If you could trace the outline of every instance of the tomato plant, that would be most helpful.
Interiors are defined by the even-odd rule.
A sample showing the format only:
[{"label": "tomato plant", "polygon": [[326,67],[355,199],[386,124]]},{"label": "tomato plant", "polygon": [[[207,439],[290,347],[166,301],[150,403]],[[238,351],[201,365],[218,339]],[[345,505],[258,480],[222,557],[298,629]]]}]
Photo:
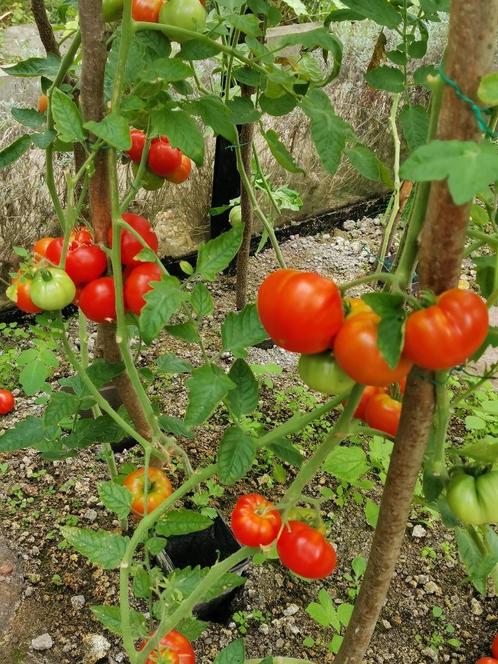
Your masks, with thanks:
[{"label": "tomato plant", "polygon": [[372,395],[366,404],[364,415],[365,420],[369,426],[392,436],[396,436],[398,430],[401,412],[401,403],[384,393]]},{"label": "tomato plant", "polygon": [[148,480],[148,487],[147,498],[145,498],[145,473],[144,468],[140,468],[128,475],[123,482],[124,486],[132,493],[132,509],[135,514],[140,515],[154,511],[160,504],[170,496],[173,491],[171,483],[163,471],[157,468],[150,467],[147,474]]},{"label": "tomato plant", "polygon": [[[195,664],[195,653],[188,639],[177,631],[173,630],[159,640],[159,647],[151,652],[144,664]],[[148,644],[146,640],[140,644],[139,650],[142,650]]]},{"label": "tomato plant", "polygon": [[0,415],[5,415],[11,412],[14,408],[15,404],[15,400],[13,394],[8,390],[4,389],[0,389]]},{"label": "tomato plant", "polygon": [[162,136],[152,140],[149,151],[147,164],[150,171],[158,176],[163,177],[172,176],[182,164],[182,154],[178,148],[173,148],[166,136]]},{"label": "tomato plant", "polygon": [[134,314],[139,315],[141,310],[146,304],[144,297],[146,293],[152,289],[152,283],[161,279],[161,270],[156,263],[142,263],[133,269],[126,279],[124,287],[124,296],[126,308]]},{"label": "tomato plant", "polygon": [[412,313],[406,323],[404,354],[416,364],[426,369],[441,370],[456,366],[465,362],[482,344],[487,336],[489,325],[488,309],[484,301],[475,293],[456,288],[446,291],[438,297],[436,304]]},{"label": "tomato plant", "polygon": [[349,390],[353,387],[354,381],[339,368],[330,350],[322,353],[310,355],[301,355],[298,364],[298,371],[301,378],[308,387],[321,393],[331,395],[340,394]]},{"label": "tomato plant", "polygon": [[132,16],[135,21],[154,22],[158,22],[160,10],[164,0],[132,0]]},{"label": "tomato plant", "polygon": [[[124,213],[122,217],[143,239],[148,246],[155,252],[157,252],[158,246],[158,238],[149,221],[142,216],[131,213]],[[126,229],[121,231],[121,261],[123,265],[132,265],[136,266],[140,265],[140,261],[135,261],[134,258],[144,247],[137,238],[129,231]],[[112,248],[112,229],[109,229],[108,236],[108,243]]]},{"label": "tomato plant", "polygon": [[285,269],[281,269],[270,274],[263,282],[258,290],[257,305],[260,318],[266,331],[276,344],[287,350],[307,354],[319,353],[331,347],[334,338],[343,322],[343,313],[341,297],[334,282],[316,273]]},{"label": "tomato plant", "polygon": [[302,522],[292,520],[284,525],[282,532],[277,542],[277,550],[281,563],[297,574],[305,578],[316,579],[324,578],[332,573],[336,565],[336,553],[334,548],[319,531]]},{"label": "tomato plant", "polygon": [[113,277],[102,277],[89,283],[80,291],[78,304],[81,310],[88,319],[100,323],[112,321],[116,319],[115,294],[115,287]]},{"label": "tomato plant", "polygon": [[183,183],[185,181],[190,177],[192,167],[192,163],[189,157],[183,154],[181,156],[181,164],[169,175],[165,178],[170,182],[177,184]]},{"label": "tomato plant", "polygon": [[[188,30],[200,32],[204,27],[206,22],[207,14],[206,10],[203,5],[199,0],[168,0],[161,7],[159,15],[159,21],[164,24]],[[175,34],[176,41],[182,42],[189,39],[181,35]]]},{"label": "tomato plant", "polygon": [[361,384],[381,387],[385,387],[400,380],[407,375],[412,365],[411,361],[407,358],[402,356],[395,368],[390,368],[380,351],[377,344],[379,318],[375,314],[360,313],[347,319],[337,335],[334,344],[334,352],[338,364],[352,379]]},{"label": "tomato plant", "polygon": [[494,523],[498,523],[498,470],[482,471],[478,469],[458,469],[451,477],[447,487],[447,500],[453,514],[464,524],[479,525]]},{"label": "tomato plant", "polygon": [[50,311],[59,310],[70,304],[74,299],[76,292],[75,284],[64,270],[54,267],[40,269],[37,271],[31,283],[30,294],[33,304],[43,310]]},{"label": "tomato plant", "polygon": [[[97,246],[93,244],[80,244],[74,241],[71,245],[66,256],[65,270],[76,285],[87,283],[101,276],[107,270],[107,259],[105,253]],[[46,257],[55,265],[59,265],[64,241],[63,238],[57,238],[52,241],[47,250]]]},{"label": "tomato plant", "polygon": [[268,545],[276,539],[281,526],[281,520],[280,513],[275,508],[272,503],[267,500],[261,495],[253,493],[241,496],[237,501],[231,515],[231,527],[234,534],[239,543],[248,546],[254,547]]}]

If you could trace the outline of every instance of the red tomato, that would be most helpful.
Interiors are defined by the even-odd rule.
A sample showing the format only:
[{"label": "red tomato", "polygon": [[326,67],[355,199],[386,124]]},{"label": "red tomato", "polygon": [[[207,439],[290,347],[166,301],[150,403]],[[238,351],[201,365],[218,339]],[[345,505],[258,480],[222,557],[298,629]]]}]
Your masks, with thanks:
[{"label": "red tomato", "polygon": [[285,525],[277,542],[277,551],[282,564],[297,574],[305,578],[321,579],[332,573],[336,565],[336,553],[334,548],[319,531],[302,522],[291,520]]},{"label": "red tomato", "polygon": [[364,421],[366,408],[369,401],[374,395],[383,394],[386,392],[385,388],[372,386],[367,386],[363,392],[359,403],[353,417]]},{"label": "red tomato", "polygon": [[401,403],[391,397],[387,394],[377,394],[372,396],[366,404],[365,413],[365,419],[368,425],[373,428],[395,437],[398,430],[401,412]]},{"label": "red tomato", "polygon": [[84,227],[79,227],[74,229],[70,237],[70,242],[75,242],[79,244],[93,244],[93,239],[92,235],[88,229]]},{"label": "red tomato", "polygon": [[492,657],[482,657],[484,658],[480,658],[476,663],[477,664],[498,664],[498,659],[496,659]]},{"label": "red tomato", "polygon": [[380,387],[385,387],[394,382],[398,382],[407,375],[412,365],[411,361],[402,356],[397,366],[391,369],[382,355],[377,345],[377,330],[379,318],[376,314],[360,313],[345,321],[334,342],[334,353],[339,366],[358,383]]},{"label": "red tomato", "polygon": [[498,658],[498,634],[497,634],[494,639],[491,648],[491,650],[493,657]]},{"label": "red tomato", "polygon": [[148,158],[148,169],[160,177],[167,177],[172,175],[182,164],[182,154],[180,150],[171,146],[167,137],[163,136],[155,139],[151,142]]},{"label": "red tomato", "polygon": [[[149,221],[142,216],[130,213],[124,213],[122,217],[144,240],[153,251],[157,253],[158,245],[158,238]],[[134,258],[143,248],[142,244],[127,230],[121,231],[121,263],[128,266],[132,264],[136,267],[142,263],[139,261],[134,261]],[[109,246],[112,246],[112,229],[109,227],[108,236],[108,240]]]},{"label": "red tomato", "polygon": [[400,393],[403,394],[405,393],[407,381],[407,377],[406,376],[402,378],[398,383]]},{"label": "red tomato", "polygon": [[9,391],[5,389],[0,389],[0,415],[5,415],[11,412],[14,408],[15,404],[15,400],[13,394]]},{"label": "red tomato", "polygon": [[79,297],[79,305],[81,310],[88,319],[98,323],[108,322],[116,319],[115,296],[115,289],[113,277],[102,277],[87,284],[81,291]]},{"label": "red tomato", "polygon": [[41,94],[38,99],[38,103],[37,108],[39,113],[44,113],[47,111],[48,107],[49,100],[47,95],[45,94]]},{"label": "red tomato", "polygon": [[146,303],[144,297],[146,293],[152,290],[152,282],[161,281],[161,270],[156,263],[148,262],[140,264],[134,268],[126,280],[124,287],[124,298],[127,309],[138,316]]},{"label": "red tomato", "polygon": [[281,518],[280,514],[274,507],[272,503],[268,501],[262,496],[256,493],[252,493],[239,497],[232,512],[231,519],[231,527],[237,541],[242,545],[254,547],[262,545],[269,545],[277,536],[281,526]]},{"label": "red tomato", "polygon": [[[65,270],[75,284],[83,284],[94,280],[101,276],[107,268],[107,259],[105,254],[98,246],[91,244],[80,244],[72,242],[66,257]],[[63,246],[63,238],[56,238],[50,245],[47,251],[47,258],[56,265],[59,265],[61,255]]]},{"label": "red tomato", "polygon": [[183,154],[181,156],[181,164],[168,176],[166,178],[168,181],[177,184],[179,184],[185,181],[189,178],[191,172],[192,164],[190,158]]},{"label": "red tomato", "polygon": [[128,475],[122,484],[131,492],[133,498],[131,506],[132,510],[135,514],[142,515],[145,513],[145,509],[147,506],[147,513],[152,512],[174,492],[171,483],[165,474],[161,469],[153,467],[149,467],[148,472],[149,483],[147,497],[145,502],[144,485],[145,468],[140,468]]},{"label": "red tomato", "polygon": [[47,251],[48,248],[54,239],[53,237],[45,237],[40,239],[34,244],[33,251],[34,256],[36,261],[46,257]]},{"label": "red tomato", "polygon": [[472,292],[455,288],[445,292],[437,298],[437,304],[415,312],[409,316],[406,325],[404,354],[420,367],[433,370],[442,370],[462,364],[479,348],[487,336],[489,325],[488,309],[482,298]]},{"label": "red tomato", "polygon": [[145,133],[141,130],[135,129],[130,130],[130,137],[132,142],[132,146],[128,152],[126,153],[132,161],[136,163],[140,163],[142,155],[146,141],[146,137]]},{"label": "red tomato", "polygon": [[160,10],[164,0],[132,0],[132,16],[135,21],[154,22],[158,22]]},{"label": "red tomato", "polygon": [[259,288],[257,303],[259,316],[266,331],[276,344],[289,351],[307,354],[319,353],[330,347],[343,322],[343,310],[340,294],[334,282],[316,273],[287,269],[280,269],[268,275]]},{"label": "red tomato", "polygon": [[33,303],[30,293],[31,285],[32,280],[25,277],[21,277],[14,280],[11,286],[7,291],[8,298],[13,300],[18,308],[26,313],[40,313],[42,310]]},{"label": "red tomato", "polygon": [[[152,651],[144,664],[195,664],[195,653],[188,639],[179,632],[173,630],[160,640],[160,644],[158,649]],[[139,645],[139,650],[143,650],[147,644],[147,639]]]}]

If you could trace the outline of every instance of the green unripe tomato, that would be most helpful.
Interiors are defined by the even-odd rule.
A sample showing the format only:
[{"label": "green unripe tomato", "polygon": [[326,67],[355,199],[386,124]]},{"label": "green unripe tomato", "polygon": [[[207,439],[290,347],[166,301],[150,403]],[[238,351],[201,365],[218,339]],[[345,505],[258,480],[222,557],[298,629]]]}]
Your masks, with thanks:
[{"label": "green unripe tomato", "polygon": [[[148,191],[154,191],[159,189],[164,185],[165,179],[153,173],[146,168],[143,173],[140,183],[140,186],[144,189]],[[137,174],[139,169],[139,164],[132,163],[132,171],[135,178]]]},{"label": "green unripe tomato", "polygon": [[341,394],[351,389],[355,383],[337,364],[330,350],[322,353],[306,355],[306,354],[301,355],[298,364],[298,371],[301,378],[306,385],[312,389],[324,394],[333,395]]},{"label": "green unripe tomato", "polygon": [[[207,12],[199,0],[167,0],[162,6],[159,16],[159,22],[163,24],[172,26],[197,32],[201,32],[205,25],[207,16]],[[188,41],[189,37],[176,34],[173,31],[166,36],[180,43]]]},{"label": "green unripe tomato", "polygon": [[70,304],[73,301],[76,294],[76,288],[74,283],[65,271],[59,268],[52,267],[43,269],[37,271],[32,281],[30,291],[32,302],[38,307],[43,310],[50,311],[59,310]]},{"label": "green unripe tomato", "polygon": [[103,5],[102,5],[104,20],[107,22],[112,22],[117,20],[121,18],[123,7],[123,0],[103,0]]},{"label": "green unripe tomato", "polygon": [[230,211],[229,216],[229,223],[233,226],[242,223],[241,206],[239,205],[233,207]]},{"label": "green unripe tomato", "polygon": [[498,470],[483,473],[475,476],[462,469],[455,472],[452,476],[447,487],[447,500],[453,514],[463,523],[467,525],[480,525],[498,523]]}]

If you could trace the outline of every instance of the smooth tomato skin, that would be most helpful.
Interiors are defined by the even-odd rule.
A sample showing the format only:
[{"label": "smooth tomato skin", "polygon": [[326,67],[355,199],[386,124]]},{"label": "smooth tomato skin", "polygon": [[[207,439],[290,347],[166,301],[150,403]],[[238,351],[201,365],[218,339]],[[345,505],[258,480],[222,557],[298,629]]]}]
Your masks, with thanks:
[{"label": "smooth tomato skin", "polygon": [[281,518],[280,514],[274,507],[272,503],[259,494],[253,493],[241,496],[237,501],[231,515],[231,527],[236,539],[240,544],[253,547],[269,545],[277,536],[281,526]]},{"label": "smooth tomato skin", "polygon": [[37,271],[32,281],[30,292],[32,302],[41,309],[47,311],[53,311],[62,309],[72,302],[76,293],[76,288],[74,283],[66,272],[59,268],[52,267]]},{"label": "smooth tomato skin", "polygon": [[[144,240],[151,249],[156,253],[159,245],[158,238],[149,221],[142,216],[130,213],[124,213],[122,217]],[[133,265],[137,266],[141,264],[140,261],[135,261],[134,258],[143,248],[142,244],[127,230],[121,230],[121,261],[123,265]],[[108,236],[108,243],[112,248],[112,229],[109,227]]]},{"label": "smooth tomato skin", "polygon": [[484,658],[480,658],[476,663],[477,664],[498,664],[498,659],[496,659],[492,657],[482,657]]},{"label": "smooth tomato skin", "polygon": [[135,21],[154,22],[158,22],[160,10],[164,0],[132,0],[132,17]]},{"label": "smooth tomato skin", "polygon": [[48,96],[45,94],[41,94],[38,99],[37,109],[39,113],[44,113],[46,112],[48,108],[49,100]]},{"label": "smooth tomato skin", "polygon": [[340,394],[349,390],[354,386],[354,381],[339,368],[330,350],[325,352],[311,355],[307,354],[301,355],[298,364],[298,372],[303,382],[312,389],[323,394],[333,395]]},{"label": "smooth tomato skin", "polygon": [[373,428],[395,437],[398,430],[401,412],[401,403],[391,397],[387,394],[376,394],[371,397],[366,404],[365,413],[365,419],[368,425]]},{"label": "smooth tomato skin", "polygon": [[238,205],[233,207],[230,211],[229,216],[229,222],[232,227],[238,224],[242,223],[242,214],[241,207],[242,206]]},{"label": "smooth tomato skin", "polygon": [[319,531],[302,522],[292,520],[285,524],[277,543],[277,550],[281,563],[297,574],[305,578],[316,579],[324,578],[334,571],[337,559],[335,549]]},{"label": "smooth tomato skin", "polygon": [[498,523],[498,470],[490,471],[476,477],[462,470],[458,470],[451,477],[447,487],[447,500],[453,514],[463,523],[467,525],[483,525],[493,523]]},{"label": "smooth tomato skin", "polygon": [[472,292],[456,288],[444,292],[437,298],[437,304],[415,312],[409,316],[406,324],[404,354],[420,367],[432,370],[440,370],[450,368],[463,363],[480,347],[487,335],[489,327],[489,319],[487,306],[480,296]]},{"label": "smooth tomato skin", "polygon": [[161,270],[156,263],[146,262],[135,267],[127,278],[124,285],[124,298],[126,308],[133,313],[138,316],[146,303],[144,298],[145,294],[153,289],[152,282],[161,281]]},{"label": "smooth tomato skin", "polygon": [[0,415],[5,415],[11,412],[14,408],[15,404],[15,400],[13,394],[8,390],[4,389],[0,389]]},{"label": "smooth tomato skin", "polygon": [[361,313],[347,319],[336,337],[334,344],[334,353],[339,366],[353,379],[359,383],[379,387],[387,387],[390,383],[398,382],[407,375],[413,363],[402,355],[397,366],[391,369],[382,355],[377,344],[377,339],[379,318],[375,314]]},{"label": "smooth tomato skin", "polygon": [[[157,664],[164,662],[170,664],[195,664],[195,653],[188,639],[183,635],[174,629],[160,640],[160,644],[158,649],[152,651],[147,659],[145,664]],[[147,640],[144,640],[139,646],[139,650],[143,650],[147,644]]]},{"label": "smooth tomato skin", "polygon": [[[107,270],[107,259],[105,253],[97,246],[93,244],[80,244],[76,242],[72,242],[66,257],[65,269],[67,273],[76,285],[84,284],[94,280],[101,276]],[[46,257],[55,265],[59,265],[63,246],[63,238],[55,238],[48,248]]]},{"label": "smooth tomato skin", "polygon": [[491,650],[493,657],[498,658],[498,634],[497,634],[494,639],[491,648]]},{"label": "smooth tomato skin", "polygon": [[177,184],[181,184],[188,179],[191,173],[192,165],[191,159],[182,153],[180,166],[177,167],[173,173],[166,177],[169,182]]},{"label": "smooth tomato skin", "polygon": [[356,410],[355,411],[353,417],[361,420],[365,422],[365,413],[368,402],[374,395],[382,394],[386,394],[386,389],[381,387],[367,386],[364,390],[361,398]]},{"label": "smooth tomato skin", "polygon": [[289,351],[305,354],[319,353],[331,347],[333,341],[343,322],[343,310],[339,290],[333,281],[316,273],[287,269],[280,269],[268,275],[259,288],[257,299],[258,313],[265,330],[277,345]]},{"label": "smooth tomato skin", "polygon": [[182,161],[182,152],[177,148],[173,148],[166,137],[161,137],[154,139],[151,143],[148,158],[148,167],[151,172],[158,176],[165,178],[172,175],[181,165]]},{"label": "smooth tomato skin", "polygon": [[126,153],[133,162],[138,164],[141,160],[142,155],[145,145],[146,141],[146,137],[145,133],[141,130],[137,129],[132,129],[130,132],[130,137],[132,144],[131,148]]},{"label": "smooth tomato skin", "polygon": [[123,8],[123,0],[103,0],[102,8],[103,12],[104,20],[110,22],[117,20],[121,17]]},{"label": "smooth tomato skin", "polygon": [[[43,311],[33,303],[30,292],[32,280],[25,278],[20,278],[13,281],[7,292],[8,297],[14,301],[18,309],[27,313],[35,314]],[[12,295],[9,294],[12,290]]]},{"label": "smooth tomato skin", "polygon": [[46,258],[48,248],[54,239],[53,237],[43,237],[36,241],[33,247],[33,252],[34,256],[37,261],[42,258]]},{"label": "smooth tomato skin", "polygon": [[[202,31],[205,25],[207,16],[207,12],[202,3],[198,0],[166,0],[162,6],[160,11],[159,18],[160,23],[180,28],[198,32]],[[184,36],[172,33],[170,37],[181,43],[186,41],[190,38]]]},{"label": "smooth tomato skin", "polygon": [[147,505],[147,513],[154,511],[160,504],[172,494],[173,490],[171,483],[165,474],[161,469],[153,467],[149,467],[148,471],[149,485],[147,499],[145,502],[144,489],[144,468],[140,468],[128,475],[124,480],[123,484],[131,493],[133,497],[131,508],[134,513],[138,515],[143,515]]},{"label": "smooth tomato skin", "polygon": [[79,297],[79,306],[84,315],[90,320],[98,323],[102,323],[116,320],[115,291],[114,281],[112,277],[102,277],[87,284],[81,291]]}]

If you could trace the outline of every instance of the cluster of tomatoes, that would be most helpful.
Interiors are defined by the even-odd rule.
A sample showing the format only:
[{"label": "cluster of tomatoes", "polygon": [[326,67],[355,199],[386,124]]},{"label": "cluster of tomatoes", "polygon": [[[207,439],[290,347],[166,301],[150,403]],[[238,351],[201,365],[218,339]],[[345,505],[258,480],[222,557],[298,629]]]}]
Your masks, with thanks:
[{"label": "cluster of tomatoes", "polygon": [[[141,185],[145,190],[156,190],[162,187],[165,180],[177,184],[181,183],[188,179],[192,166],[191,160],[177,148],[173,148],[166,136],[161,136],[152,140],[148,154],[146,168],[142,178]],[[127,154],[133,163],[133,171],[136,176],[146,142],[146,135],[142,130],[133,129],[130,133],[132,145]]]},{"label": "cluster of tomatoes", "polygon": [[476,664],[498,664],[498,633],[494,639],[491,648],[491,652],[493,656],[491,657],[486,656],[479,659]]},{"label": "cluster of tomatoes", "polygon": [[270,545],[276,540],[276,547],[279,558],[283,565],[300,576],[311,579],[321,579],[331,574],[336,567],[336,551],[320,530],[312,527],[305,522],[292,519],[283,524],[280,513],[272,503],[259,494],[254,493],[241,496],[236,503],[231,516],[231,528],[238,542],[243,545],[253,547]]},{"label": "cluster of tomatoes", "polygon": [[[382,419],[389,420],[389,433],[394,431],[399,408],[385,390],[388,386],[404,381],[413,364],[429,370],[444,370],[463,363],[484,343],[489,327],[488,310],[484,301],[476,294],[468,290],[452,289],[440,295],[433,305],[409,313],[406,323],[403,349],[399,362],[391,368],[378,347],[378,328],[381,318],[361,300],[354,302],[347,314],[339,290],[333,281],[316,273],[282,268],[270,274],[260,286],[257,301],[259,315],[264,328],[275,343],[286,350],[302,354],[299,363],[300,376],[311,387],[327,394],[339,394],[352,386],[353,382],[384,389],[378,394],[369,393],[364,412],[360,414],[372,426],[385,430]],[[377,409],[391,412],[388,418],[376,417]]]},{"label": "cluster of tomatoes", "polygon": [[[195,31],[201,31],[206,22],[207,14],[205,7],[205,0],[132,0],[132,17],[135,21],[156,22],[175,27]],[[106,4],[120,5],[122,10],[123,0],[104,0],[104,15],[106,15]],[[185,39],[181,37],[175,37],[176,41],[182,41]],[[119,15],[120,11],[115,11],[114,16]]]}]

